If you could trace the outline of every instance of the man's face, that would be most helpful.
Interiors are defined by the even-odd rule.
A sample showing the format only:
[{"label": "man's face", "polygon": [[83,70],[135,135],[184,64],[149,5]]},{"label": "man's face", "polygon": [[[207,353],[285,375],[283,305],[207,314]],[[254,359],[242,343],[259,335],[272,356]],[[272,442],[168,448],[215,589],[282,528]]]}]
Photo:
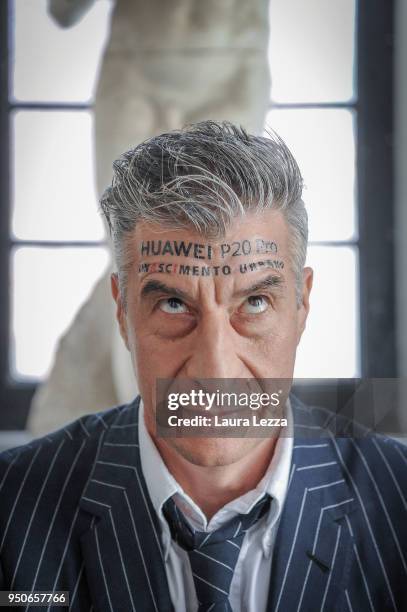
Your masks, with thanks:
[{"label": "man's face", "polygon": [[[295,277],[289,259],[289,231],[282,214],[274,210],[256,214],[251,213],[234,221],[224,238],[210,242],[192,229],[174,230],[143,222],[138,224],[127,244],[132,256],[132,266],[128,275],[126,312],[120,297],[116,276],[112,275],[112,292],[117,304],[117,316],[123,338],[131,354],[145,408],[146,426],[155,437],[155,379],[252,378],[292,378],[297,346],[304,328],[309,308],[308,299],[312,284],[312,270],[306,267],[303,272],[304,283],[302,303],[297,305]],[[221,465],[235,462],[243,457],[259,444],[259,440],[244,438],[212,438],[174,437],[163,440],[185,458],[198,465]]]}]

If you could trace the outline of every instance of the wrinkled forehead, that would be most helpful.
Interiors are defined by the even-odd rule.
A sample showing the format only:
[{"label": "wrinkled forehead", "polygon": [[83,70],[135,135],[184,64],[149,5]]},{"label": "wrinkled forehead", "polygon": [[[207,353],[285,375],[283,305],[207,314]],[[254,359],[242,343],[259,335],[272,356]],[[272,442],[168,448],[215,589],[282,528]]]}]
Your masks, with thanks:
[{"label": "wrinkled forehead", "polygon": [[153,280],[163,288],[163,284],[182,290],[190,289],[195,292],[212,286],[229,293],[247,287],[256,287],[256,282],[266,280],[270,287],[278,287],[292,283],[289,264],[287,226],[281,214],[274,211],[269,211],[260,215],[251,215],[235,221],[221,238],[209,239],[194,230],[165,228],[145,223],[140,223],[131,238],[132,264],[132,277],[137,278],[140,288],[145,282]]},{"label": "wrinkled forehead", "polygon": [[288,232],[286,222],[280,212],[268,210],[255,214],[250,212],[243,217],[236,218],[221,237],[213,238],[203,235],[192,228],[183,228],[177,229],[143,221],[138,223],[130,238],[129,246],[136,261],[160,257],[162,258],[193,259],[197,261],[205,261],[220,264],[235,262],[239,259],[261,255],[280,255],[284,257],[288,257]]}]

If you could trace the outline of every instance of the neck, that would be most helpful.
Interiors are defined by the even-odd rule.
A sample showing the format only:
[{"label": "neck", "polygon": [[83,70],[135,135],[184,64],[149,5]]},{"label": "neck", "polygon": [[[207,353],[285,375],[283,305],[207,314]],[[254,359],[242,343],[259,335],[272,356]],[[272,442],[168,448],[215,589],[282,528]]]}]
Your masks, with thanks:
[{"label": "neck", "polygon": [[154,441],[159,452],[169,471],[188,496],[198,505],[209,521],[216,512],[226,504],[256,487],[258,483],[264,475],[269,465],[273,455],[277,438],[261,440],[247,455],[230,464],[210,466],[193,464],[165,441],[152,435]]}]

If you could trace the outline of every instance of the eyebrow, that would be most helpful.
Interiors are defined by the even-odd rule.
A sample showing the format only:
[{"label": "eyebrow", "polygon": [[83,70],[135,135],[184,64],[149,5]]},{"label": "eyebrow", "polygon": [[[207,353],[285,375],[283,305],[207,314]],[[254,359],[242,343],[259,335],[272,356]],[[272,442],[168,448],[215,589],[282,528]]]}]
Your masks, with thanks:
[{"label": "eyebrow", "polygon": [[270,289],[278,288],[282,288],[285,284],[284,278],[279,275],[273,274],[268,276],[262,280],[255,283],[244,289],[238,291],[234,295],[238,297],[246,297],[254,293],[261,291],[266,291]]},{"label": "eyebrow", "polygon": [[178,298],[182,300],[192,300],[191,296],[185,292],[177,288],[169,286],[164,283],[157,280],[151,279],[145,283],[141,291],[141,297],[145,298],[152,294],[159,293],[167,295]]},{"label": "eyebrow", "polygon": [[[178,288],[169,286],[160,281],[151,279],[145,283],[141,290],[141,297],[146,298],[150,295],[159,293],[184,300],[192,300],[193,298],[186,292]],[[244,289],[240,290],[234,294],[234,297],[246,297],[252,294],[260,291],[264,291],[276,288],[281,288],[285,284],[283,276],[273,274],[268,276],[264,279],[255,283]]]}]

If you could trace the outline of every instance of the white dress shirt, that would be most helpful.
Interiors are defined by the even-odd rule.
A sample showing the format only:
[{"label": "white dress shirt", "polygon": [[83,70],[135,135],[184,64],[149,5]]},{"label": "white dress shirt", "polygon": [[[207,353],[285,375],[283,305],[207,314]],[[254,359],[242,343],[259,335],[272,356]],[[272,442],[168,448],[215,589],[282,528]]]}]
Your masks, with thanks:
[{"label": "white dress shirt", "polygon": [[271,503],[269,512],[246,533],[230,588],[229,599],[233,612],[265,612],[267,601],[272,558],[272,551],[278,524],[287,490],[292,455],[293,439],[292,410],[288,399],[287,406],[287,422],[286,435],[278,438],[273,456],[266,473],[255,488],[225,505],[208,522],[203,512],[184,491],[168,470],[145,426],[143,404],[140,400],[139,419],[139,442],[142,468],[149,494],[160,521],[165,563],[171,599],[177,612],[196,612],[198,606],[188,553],[172,540],[168,524],[162,512],[163,505],[171,495],[195,530],[210,532],[218,528],[239,513],[248,513],[266,492],[273,498]]}]

